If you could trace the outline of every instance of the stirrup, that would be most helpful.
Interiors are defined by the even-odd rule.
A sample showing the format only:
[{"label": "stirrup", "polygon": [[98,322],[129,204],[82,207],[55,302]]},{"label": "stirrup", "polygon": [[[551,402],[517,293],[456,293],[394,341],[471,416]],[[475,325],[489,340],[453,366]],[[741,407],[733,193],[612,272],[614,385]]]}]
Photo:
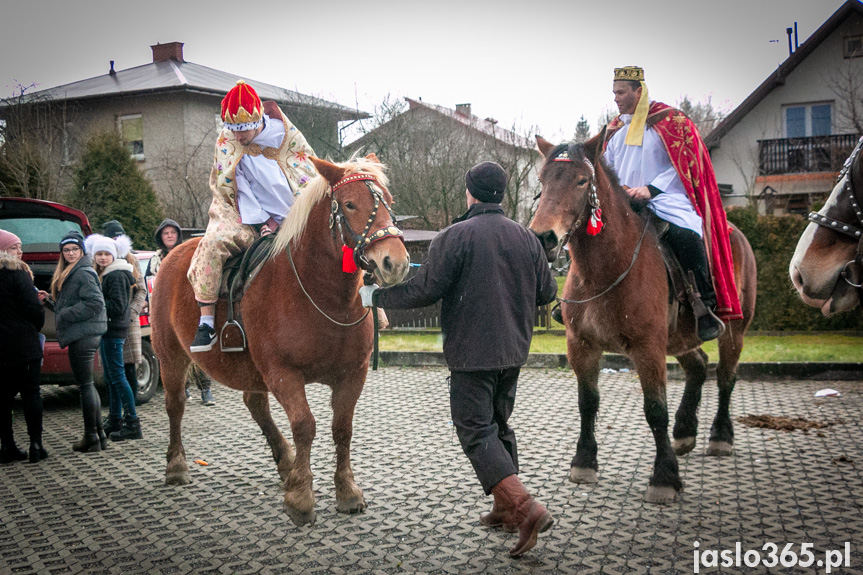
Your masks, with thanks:
[{"label": "stirrup", "polygon": [[[241,324],[234,320],[230,320],[225,322],[220,331],[220,347],[222,352],[242,352],[246,350],[246,345],[247,345],[245,332]],[[232,343],[228,343],[228,340],[231,335],[230,328],[234,327],[239,330],[239,338],[241,338],[241,346],[237,347],[233,339],[238,339],[236,335],[230,339]]]}]

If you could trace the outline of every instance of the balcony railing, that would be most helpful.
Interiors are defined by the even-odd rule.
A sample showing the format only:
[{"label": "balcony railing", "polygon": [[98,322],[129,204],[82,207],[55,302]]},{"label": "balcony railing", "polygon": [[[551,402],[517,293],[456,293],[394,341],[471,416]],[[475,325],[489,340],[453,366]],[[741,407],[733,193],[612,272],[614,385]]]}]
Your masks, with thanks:
[{"label": "balcony railing", "polygon": [[839,135],[759,140],[759,176],[769,175],[823,172],[838,172],[858,141],[860,135],[850,134]]}]

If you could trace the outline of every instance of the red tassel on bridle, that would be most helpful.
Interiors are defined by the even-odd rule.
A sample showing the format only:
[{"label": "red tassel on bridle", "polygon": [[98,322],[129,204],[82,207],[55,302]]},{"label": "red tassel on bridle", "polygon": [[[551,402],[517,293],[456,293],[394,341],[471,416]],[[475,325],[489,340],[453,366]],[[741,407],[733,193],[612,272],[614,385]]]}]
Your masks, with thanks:
[{"label": "red tassel on bridle", "polygon": [[601,218],[602,217],[602,213],[600,208],[596,208],[592,210],[586,230],[587,234],[591,236],[595,236],[599,234],[604,225]]},{"label": "red tassel on bridle", "polygon": [[342,248],[343,254],[342,268],[344,273],[355,273],[358,269],[355,262],[354,255],[354,250],[350,247],[344,244]]}]

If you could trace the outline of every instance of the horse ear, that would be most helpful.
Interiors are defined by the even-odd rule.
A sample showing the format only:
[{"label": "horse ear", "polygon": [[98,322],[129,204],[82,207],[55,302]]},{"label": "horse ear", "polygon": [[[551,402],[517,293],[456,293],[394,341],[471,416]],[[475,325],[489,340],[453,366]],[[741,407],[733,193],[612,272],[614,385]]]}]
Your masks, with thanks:
[{"label": "horse ear", "polygon": [[322,176],[329,182],[331,186],[340,181],[344,176],[346,169],[340,167],[325,160],[310,156],[310,159],[314,165],[318,173]]},{"label": "horse ear", "polygon": [[364,157],[366,159],[376,163],[381,163],[379,159],[377,157],[375,153],[370,153]]},{"label": "horse ear", "polygon": [[600,133],[583,143],[586,157],[598,158],[602,151],[603,145],[606,137],[607,125],[600,131]]},{"label": "horse ear", "polygon": [[540,136],[536,135],[536,139],[539,150],[543,155],[544,157],[548,157],[549,152],[554,148],[554,145],[549,142]]}]

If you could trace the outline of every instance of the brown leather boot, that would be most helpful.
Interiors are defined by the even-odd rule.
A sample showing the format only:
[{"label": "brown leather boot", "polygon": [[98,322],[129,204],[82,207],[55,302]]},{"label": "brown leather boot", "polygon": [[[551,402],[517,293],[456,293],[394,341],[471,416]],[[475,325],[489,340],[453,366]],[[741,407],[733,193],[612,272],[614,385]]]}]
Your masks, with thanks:
[{"label": "brown leather boot", "polygon": [[[531,549],[536,545],[538,535],[550,529],[554,521],[552,515],[540,504],[533,499],[515,474],[505,478],[494,487],[492,491],[495,496],[499,497],[504,511],[511,510],[512,524],[518,526],[519,538],[515,546],[509,550],[510,556],[517,557]],[[510,524],[510,519],[506,519],[504,525]]]},{"label": "brown leather boot", "polygon": [[485,527],[493,528],[496,527],[502,527],[504,531],[512,533],[518,531],[518,526],[513,515],[513,509],[506,507],[506,504],[500,495],[493,489],[494,500],[491,512],[480,514],[480,524]]}]

